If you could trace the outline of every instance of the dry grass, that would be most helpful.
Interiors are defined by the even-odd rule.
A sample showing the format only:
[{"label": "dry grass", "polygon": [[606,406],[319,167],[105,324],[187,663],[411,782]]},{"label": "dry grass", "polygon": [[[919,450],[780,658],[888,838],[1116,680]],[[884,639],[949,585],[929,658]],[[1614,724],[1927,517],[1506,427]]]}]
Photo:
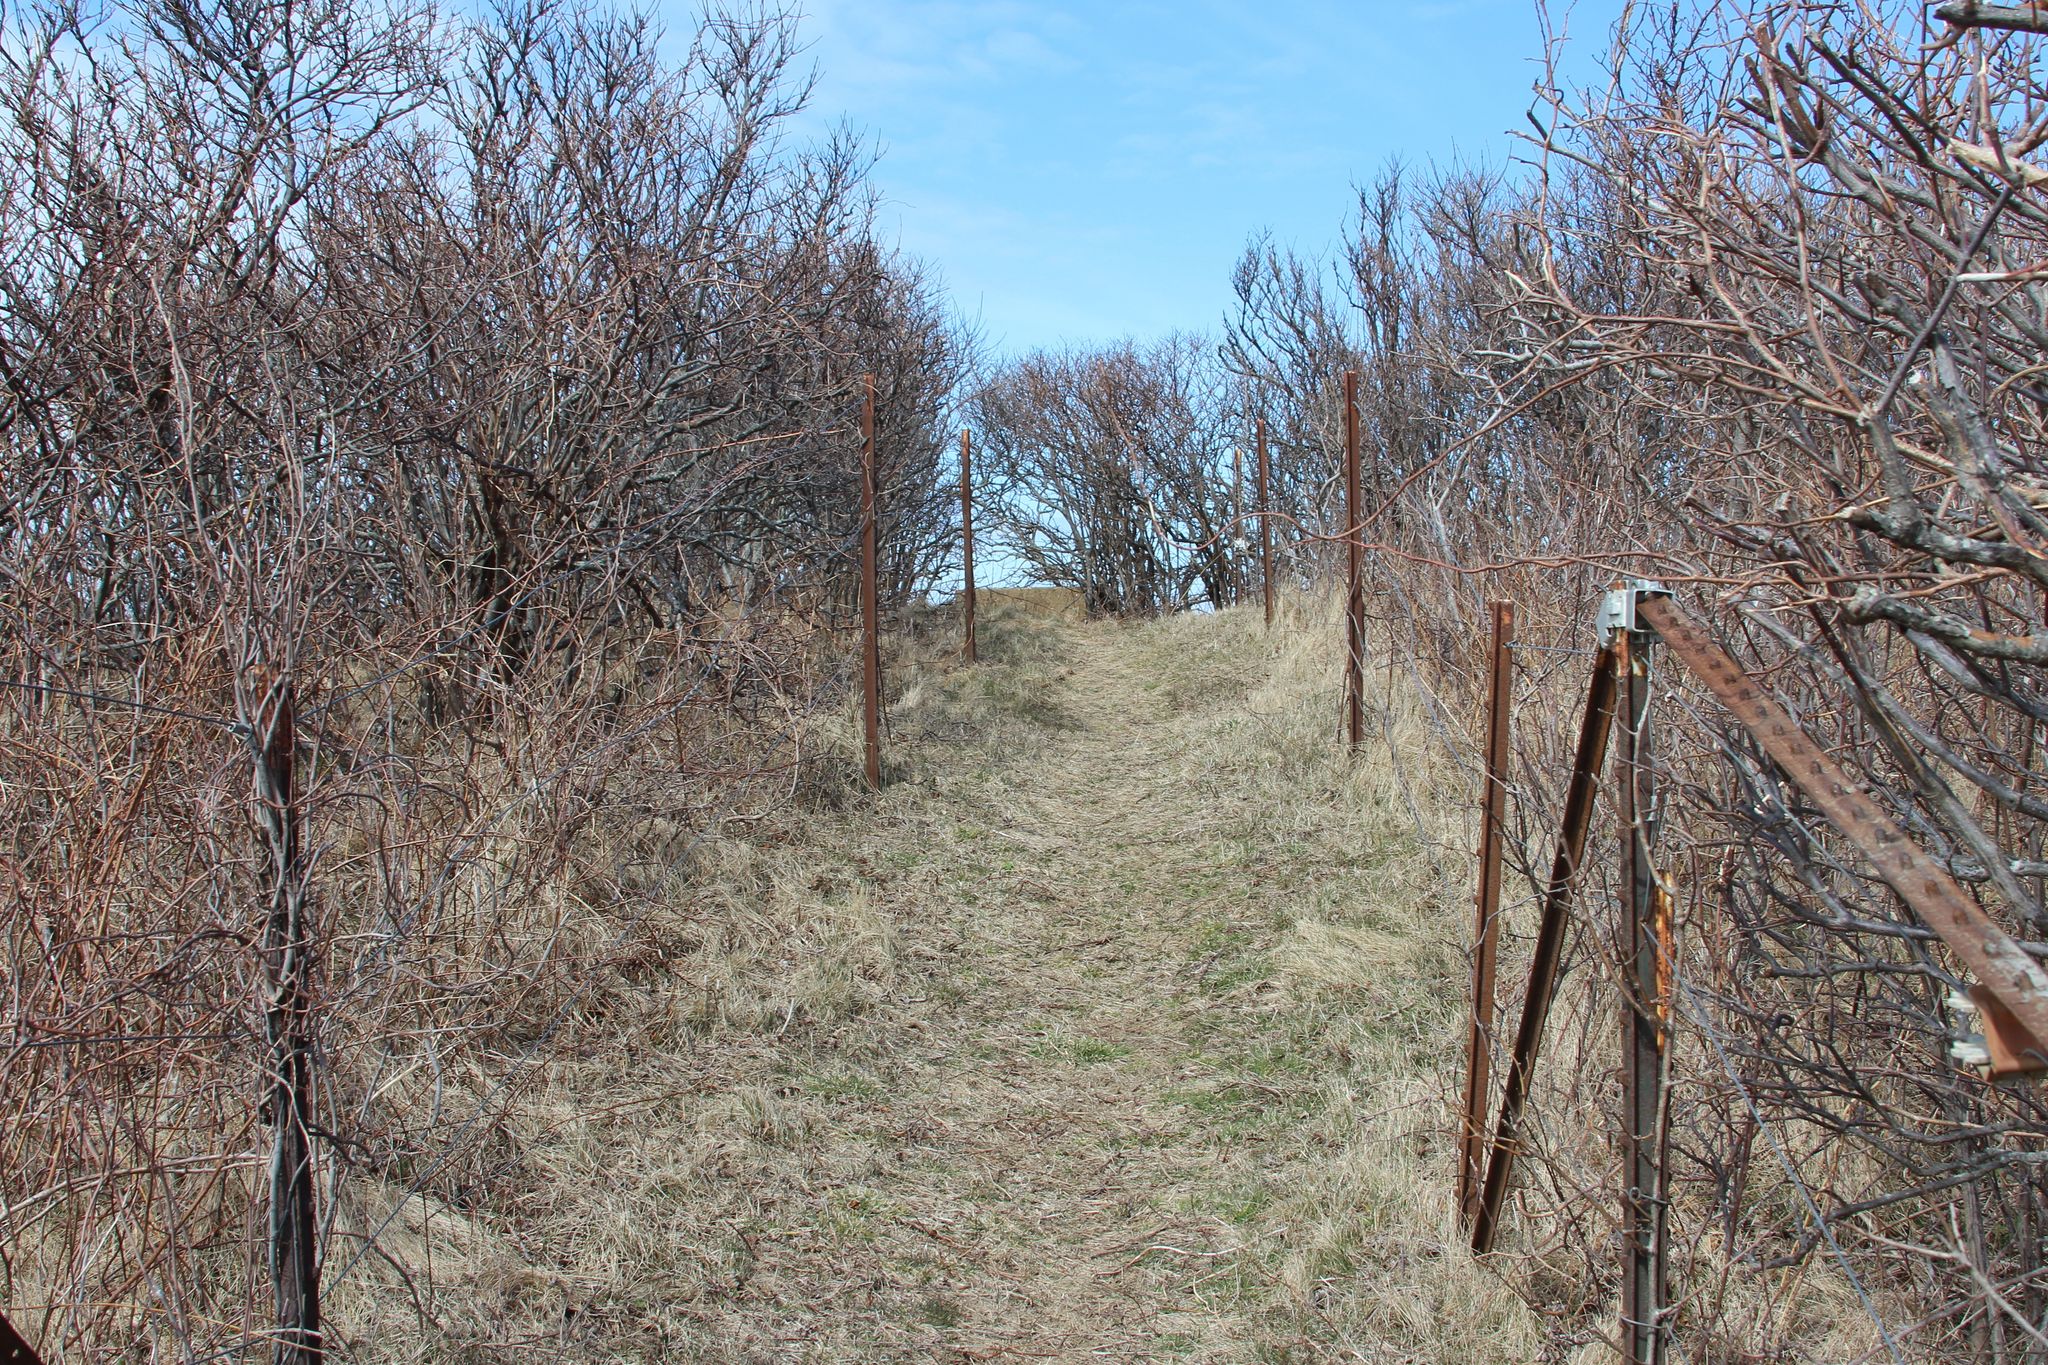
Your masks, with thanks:
[{"label": "dry grass", "polygon": [[1075,589],[1055,587],[1031,588],[986,588],[979,591],[978,600],[985,608],[999,613],[1007,612],[1013,615],[1036,616],[1080,622],[1086,615],[1082,594]]},{"label": "dry grass", "polygon": [[[997,601],[984,622],[982,666],[961,668],[939,632],[908,640],[892,662],[892,787],[876,802],[828,781],[806,810],[731,829],[702,847],[649,930],[656,947],[605,981],[515,1106],[471,1201],[409,1205],[387,1262],[348,1287],[334,1308],[360,1359],[739,1361],[1085,1360],[1484,1362],[1604,1359],[1595,1339],[1612,1311],[1596,1287],[1575,1312],[1541,1317],[1464,1252],[1451,1205],[1451,1100],[1460,1074],[1470,842],[1467,775],[1429,761],[1423,714],[1395,688],[1376,742],[1354,757],[1338,749],[1337,622],[1329,612],[1292,610],[1269,636],[1253,611],[1140,624],[1078,623]],[[1747,1293],[1774,1329],[1825,1338],[1837,1294],[1792,1281]],[[814,738],[853,760],[851,717]],[[375,1188],[357,1183],[356,1224],[380,1211]],[[1541,1298],[1543,1266],[1517,1263],[1513,1278]]]}]

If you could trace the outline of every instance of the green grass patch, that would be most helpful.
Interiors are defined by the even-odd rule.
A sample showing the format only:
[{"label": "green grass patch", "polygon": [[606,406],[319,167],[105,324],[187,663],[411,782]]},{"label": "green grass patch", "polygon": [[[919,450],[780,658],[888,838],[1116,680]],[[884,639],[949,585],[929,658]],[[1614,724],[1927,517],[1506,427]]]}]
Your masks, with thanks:
[{"label": "green grass patch", "polygon": [[883,1087],[871,1078],[850,1073],[809,1074],[798,1078],[797,1083],[802,1090],[811,1095],[825,1099],[854,1099],[863,1100],[877,1098],[884,1093]]},{"label": "green grass patch", "polygon": [[1090,1065],[1120,1061],[1132,1056],[1132,1050],[1126,1046],[1101,1039],[1048,1035],[1035,1040],[1029,1050],[1031,1055],[1042,1058],[1062,1060],[1082,1065]]}]

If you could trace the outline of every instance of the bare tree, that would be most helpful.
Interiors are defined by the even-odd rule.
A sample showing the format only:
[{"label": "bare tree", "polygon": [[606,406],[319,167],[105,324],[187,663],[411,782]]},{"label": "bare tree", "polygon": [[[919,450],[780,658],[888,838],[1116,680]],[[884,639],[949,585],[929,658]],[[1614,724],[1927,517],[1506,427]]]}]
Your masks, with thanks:
[{"label": "bare tree", "polygon": [[1230,413],[1229,386],[1201,337],[1173,337],[1144,350],[1126,342],[1097,352],[1035,353],[1004,367],[977,392],[973,409],[990,491],[989,534],[1039,580],[1080,591],[1090,612],[1145,614],[1206,602],[1222,605],[1237,600],[1247,586],[1246,513],[1230,450],[1244,428]]}]

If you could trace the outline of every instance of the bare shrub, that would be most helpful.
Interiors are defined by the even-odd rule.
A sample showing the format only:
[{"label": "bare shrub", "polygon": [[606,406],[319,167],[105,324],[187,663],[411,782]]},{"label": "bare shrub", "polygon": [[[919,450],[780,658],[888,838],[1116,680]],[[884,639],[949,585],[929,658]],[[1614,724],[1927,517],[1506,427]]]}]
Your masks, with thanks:
[{"label": "bare shrub", "polygon": [[[0,551],[6,692],[0,703],[0,807],[10,885],[2,1296],[47,1350],[85,1356],[290,1352],[274,1333],[265,1231],[286,1137],[310,1143],[324,1278],[345,1309],[328,1334],[346,1343],[350,1278],[386,1275],[430,1315],[433,1275],[395,1236],[418,1199],[458,1208],[487,1200],[500,1116],[595,981],[646,969],[652,933],[701,840],[842,759],[816,742],[847,684],[830,628],[851,592],[860,375],[880,374],[893,518],[883,529],[893,601],[929,583],[951,530],[937,477],[947,397],[968,353],[929,281],[873,240],[864,150],[847,140],[802,147],[786,131],[808,94],[791,17],[708,18],[676,58],[647,21],[511,6],[460,21],[393,7],[149,3],[94,13],[58,5],[9,11],[0,48],[0,482],[10,493]],[[296,701],[293,800],[254,780],[282,697]],[[279,1110],[280,1029],[310,1064],[301,1113]],[[299,833],[283,940],[272,917],[283,818]],[[304,992],[279,994],[286,957]]]}]

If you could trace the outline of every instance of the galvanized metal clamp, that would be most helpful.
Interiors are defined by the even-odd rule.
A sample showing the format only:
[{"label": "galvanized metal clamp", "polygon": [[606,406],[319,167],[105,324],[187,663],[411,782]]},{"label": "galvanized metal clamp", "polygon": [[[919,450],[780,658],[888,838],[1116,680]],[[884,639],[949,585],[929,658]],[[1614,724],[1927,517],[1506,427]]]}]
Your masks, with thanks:
[{"label": "galvanized metal clamp", "polygon": [[1612,646],[1620,635],[1644,629],[1638,619],[1638,605],[1644,600],[1654,598],[1671,598],[1671,590],[1660,583],[1647,579],[1628,579],[1618,584],[1603,594],[1595,618],[1596,635],[1601,646]]}]

